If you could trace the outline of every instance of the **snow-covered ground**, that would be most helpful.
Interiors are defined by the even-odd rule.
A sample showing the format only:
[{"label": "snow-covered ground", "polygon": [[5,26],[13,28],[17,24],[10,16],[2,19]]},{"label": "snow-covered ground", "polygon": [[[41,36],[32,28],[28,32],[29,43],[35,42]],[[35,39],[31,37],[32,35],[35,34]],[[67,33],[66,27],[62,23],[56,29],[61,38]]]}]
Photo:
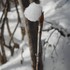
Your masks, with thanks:
[{"label": "snow-covered ground", "polygon": [[[53,47],[54,44],[55,46],[60,35],[58,32],[59,31],[55,31],[52,35],[50,39],[49,40],[49,44],[53,44],[52,45],[50,48],[47,43],[46,48],[47,46],[46,50],[44,46],[45,54],[45,61],[43,58],[44,66],[44,70],[70,70],[70,46],[69,48],[70,44],[68,41],[68,40],[70,40],[61,36],[60,41],[59,39],[59,44],[57,45],[56,52],[55,50],[51,56],[51,54],[54,48]],[[57,23],[59,24],[64,28],[68,30],[70,33],[69,29],[70,31],[70,8],[69,10],[70,6],[70,0],[41,0],[41,5],[42,5],[45,17],[45,20],[53,22],[52,21],[58,22]],[[10,57],[9,53],[10,55],[9,51],[6,53],[9,58],[9,61],[5,64],[0,66],[0,70],[32,70],[31,67],[31,61],[29,49],[27,43],[27,36],[25,36],[25,40],[23,42],[21,39],[22,37],[20,31],[21,33],[20,27],[18,27],[16,32],[14,36],[15,37],[15,41],[19,43],[20,45],[20,49],[18,50],[19,51],[15,50],[15,53],[13,57]],[[9,15],[8,16],[10,15],[10,23],[11,31],[13,31],[16,24],[16,21],[15,21],[17,18],[15,10],[12,15],[12,13],[7,14]],[[42,40],[46,39],[47,40],[49,36],[52,31],[48,32],[43,32],[42,36]],[[5,34],[4,34],[6,39],[8,40],[6,42],[10,41],[9,40],[8,33],[6,27],[5,28]],[[43,29],[46,29],[48,26],[49,25],[45,22],[44,21],[44,25]],[[23,58],[23,63],[22,66],[20,62],[21,58],[23,55],[24,60]],[[21,55],[21,51],[22,51],[21,49],[23,46],[24,52],[22,55],[22,56]]]}]

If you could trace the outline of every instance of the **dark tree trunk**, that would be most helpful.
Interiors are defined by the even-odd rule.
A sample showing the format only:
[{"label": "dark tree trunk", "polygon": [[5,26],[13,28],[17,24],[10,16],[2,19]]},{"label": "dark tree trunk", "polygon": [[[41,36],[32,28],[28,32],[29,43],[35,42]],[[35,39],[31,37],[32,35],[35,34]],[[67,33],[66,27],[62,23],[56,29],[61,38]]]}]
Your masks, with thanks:
[{"label": "dark tree trunk", "polygon": [[4,47],[4,34],[3,36],[4,32],[4,24],[5,20],[4,18],[1,30],[0,40],[1,48],[0,54],[3,56],[0,56],[1,58],[1,63],[3,64],[7,62],[7,60]]},{"label": "dark tree trunk", "polygon": [[28,26],[29,29],[28,30],[28,35],[29,41],[30,51],[31,55],[32,63],[33,70],[36,70],[36,61],[37,49],[37,45],[38,33],[38,21],[36,22],[32,22],[28,20],[28,24],[27,22]]},{"label": "dark tree trunk", "polygon": [[[41,37],[40,37],[39,47],[41,48],[39,50],[40,52],[39,52],[39,63],[38,63],[38,66],[36,65],[37,64],[37,40],[38,40],[38,25],[39,25],[39,21],[36,21],[36,22],[31,22],[31,21],[29,21],[28,19],[25,18],[25,23],[24,24],[25,24],[25,26],[26,27],[25,30],[26,30],[26,34],[28,34],[28,39],[29,39],[30,54],[31,54],[32,66],[33,67],[33,70],[43,70],[43,62],[42,62],[42,45],[41,45]],[[38,4],[40,3],[39,0],[26,0],[26,1],[25,0],[18,0],[21,6],[23,13],[26,7],[29,6],[30,3],[32,2],[34,2]],[[23,2],[25,1],[25,4]],[[25,4],[26,4],[26,5]]]},{"label": "dark tree trunk", "polygon": [[[43,26],[44,16],[43,11],[42,14],[39,20],[40,25],[39,23],[40,26],[39,31],[39,39],[38,37],[39,41],[39,55],[38,53],[39,57],[38,55],[39,59],[37,67],[36,65],[37,70],[43,70],[43,66],[42,55],[42,42],[41,42],[42,30]],[[37,45],[37,47],[38,47],[38,46]]]}]

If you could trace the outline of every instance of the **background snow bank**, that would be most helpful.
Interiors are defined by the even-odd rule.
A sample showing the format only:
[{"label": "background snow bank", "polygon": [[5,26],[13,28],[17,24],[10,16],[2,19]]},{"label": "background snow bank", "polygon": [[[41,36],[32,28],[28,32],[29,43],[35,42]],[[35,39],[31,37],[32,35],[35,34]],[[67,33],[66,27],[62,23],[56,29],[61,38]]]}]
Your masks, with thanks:
[{"label": "background snow bank", "polygon": [[[47,45],[47,48],[45,52],[46,53],[45,58],[46,56],[44,63],[44,70],[70,70],[70,43],[69,45],[66,41],[68,40],[65,38],[61,37],[60,42],[59,40],[59,44],[56,49],[58,56],[56,55],[55,50],[53,54],[53,58],[51,58],[51,55],[50,55],[53,49],[53,47],[48,47]],[[45,14],[45,20],[54,21],[52,20],[59,22],[60,25],[70,31],[70,0],[68,0],[68,2],[64,4],[63,3],[67,0],[42,0],[43,2],[43,7]],[[30,58],[29,54],[30,55],[27,48],[28,48],[28,47],[24,49],[24,63],[22,65],[19,63],[20,61],[20,57],[18,57],[20,54],[20,52],[18,56],[18,54],[17,51],[14,56],[16,57],[12,59],[10,59],[10,60],[8,63],[8,65],[10,61],[11,61],[11,62],[15,60],[17,58],[17,62],[18,61],[17,63],[16,60],[14,65],[13,63],[11,66],[11,64],[7,67],[6,65],[5,67],[3,66],[0,67],[1,68],[4,70],[32,70],[31,66],[31,62],[29,58]],[[49,43],[53,45],[56,44],[57,40],[57,38],[58,38],[60,34],[56,31],[55,31],[53,35],[51,37],[49,41]],[[48,39],[49,36],[51,32],[43,32],[42,38],[43,37],[42,39]],[[44,28],[46,29],[48,25],[47,23],[44,23]],[[19,34],[20,34],[18,30],[17,31],[17,36],[16,35],[14,36],[18,37],[20,38]],[[9,24],[11,25],[11,29],[13,29],[15,23],[11,24],[13,25]],[[55,10],[55,7],[56,3],[58,3],[58,7],[57,5]],[[23,42],[22,42],[20,46],[24,45],[23,44]],[[26,45],[22,46],[24,47],[28,46]],[[60,7],[60,5],[61,3],[62,5],[61,6],[63,7]],[[7,37],[6,41],[8,39]],[[24,41],[27,42],[27,41],[28,40]]]}]

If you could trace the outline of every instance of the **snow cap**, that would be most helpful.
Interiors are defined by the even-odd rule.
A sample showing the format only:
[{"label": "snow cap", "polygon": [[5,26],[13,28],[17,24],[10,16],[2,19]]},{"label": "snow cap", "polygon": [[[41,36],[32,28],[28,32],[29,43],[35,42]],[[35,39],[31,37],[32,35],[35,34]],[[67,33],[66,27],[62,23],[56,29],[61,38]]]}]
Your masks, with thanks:
[{"label": "snow cap", "polygon": [[34,22],[39,20],[40,17],[42,13],[42,6],[41,8],[40,4],[37,4],[34,2],[32,3],[25,9],[24,14],[27,19]]}]

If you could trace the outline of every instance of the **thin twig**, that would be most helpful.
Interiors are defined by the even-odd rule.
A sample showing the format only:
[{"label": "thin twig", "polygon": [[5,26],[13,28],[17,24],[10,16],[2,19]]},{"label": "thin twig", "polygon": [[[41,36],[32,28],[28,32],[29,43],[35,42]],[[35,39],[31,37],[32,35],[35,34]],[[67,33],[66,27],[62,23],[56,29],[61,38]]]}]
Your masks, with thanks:
[{"label": "thin twig", "polygon": [[43,47],[47,42],[48,44],[48,42],[52,35],[56,30],[53,30],[47,40],[46,42],[45,40]]},{"label": "thin twig", "polygon": [[61,36],[62,35],[60,35],[56,44],[56,45],[53,46],[54,48],[51,54],[52,55],[53,55],[54,50],[57,56],[58,56],[57,52],[56,51],[57,46],[59,43]]}]

